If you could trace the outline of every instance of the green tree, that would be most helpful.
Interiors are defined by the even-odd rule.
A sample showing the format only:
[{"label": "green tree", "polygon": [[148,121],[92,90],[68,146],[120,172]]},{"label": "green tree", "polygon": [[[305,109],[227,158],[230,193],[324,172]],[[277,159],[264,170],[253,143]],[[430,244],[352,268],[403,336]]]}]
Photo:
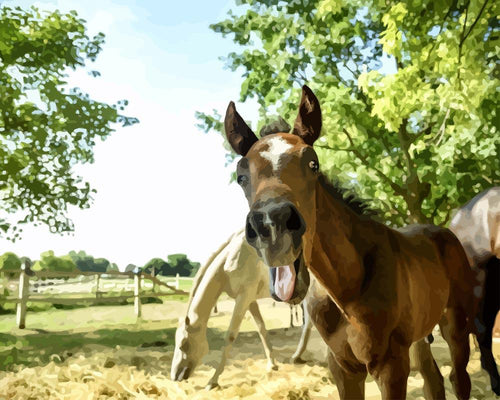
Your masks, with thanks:
[{"label": "green tree", "polygon": [[21,265],[21,260],[15,253],[9,252],[7,252],[0,256],[0,274],[4,275],[3,274],[16,272],[20,271]]},{"label": "green tree", "polygon": [[146,272],[144,273],[152,274],[154,270],[155,275],[170,276],[175,275],[173,269],[169,263],[164,260],[160,258],[153,258],[144,265],[140,270]]},{"label": "green tree", "polygon": [[106,272],[118,272],[119,270],[119,269],[116,263],[110,263],[106,269]]},{"label": "green tree", "polygon": [[96,272],[106,272],[108,268],[109,268],[111,264],[107,259],[103,258],[97,258],[95,259],[94,260],[94,269],[92,269]]},{"label": "green tree", "polygon": [[124,272],[134,272],[137,268],[137,266],[133,264],[128,264],[125,269]]},{"label": "green tree", "polygon": [[[243,50],[229,54],[226,60],[228,68],[243,73],[240,102],[255,96],[260,106],[261,125],[268,122],[265,116],[275,110],[290,123],[295,118],[301,84],[308,83],[320,100],[323,112],[323,136],[315,145],[323,172],[352,187],[384,214],[385,220],[395,225],[417,222],[447,223],[452,210],[486,188],[500,183],[499,92],[499,39],[498,24],[500,2],[443,0],[392,1],[354,0],[322,0],[318,1],[238,0],[236,12],[230,12],[227,19],[210,26],[214,31],[231,37]],[[222,131],[220,111],[213,114],[197,113],[202,129]],[[388,65],[394,71],[386,72]]]},{"label": "green tree", "polygon": [[103,258],[95,258],[84,251],[74,252],[76,251],[71,251],[68,255],[73,261],[78,269],[78,270],[86,272],[90,271],[95,272],[105,272],[109,270],[118,270],[117,264],[111,264],[107,259]]},{"label": "green tree", "polygon": [[78,270],[86,272],[89,271],[94,271],[94,257],[85,253],[85,251],[81,251],[77,252],[71,250],[68,254],[75,264]]},{"label": "green tree", "polygon": [[167,257],[168,264],[172,267],[172,275],[176,275],[178,272],[180,276],[193,276],[198,269],[200,265],[199,263],[190,261],[185,254],[172,254]]},{"label": "green tree", "polygon": [[62,256],[60,257],[56,256],[52,250],[50,250],[41,254],[40,260],[36,261],[32,268],[34,272],[35,271],[46,271],[69,272],[73,272],[77,270],[76,264],[69,255]]},{"label": "green tree", "polygon": [[[33,7],[26,10],[1,6],[0,11],[0,211],[0,235],[12,240],[18,238],[23,223],[46,224],[52,232],[64,232],[73,230],[73,225],[66,215],[68,205],[84,208],[89,206],[93,191],[88,183],[74,173],[73,168],[76,164],[94,162],[93,148],[97,140],[107,138],[114,130],[112,123],[121,123],[124,127],[139,121],[119,113],[128,102],[119,100],[114,106],[93,100],[79,89],[67,87],[67,71],[83,68],[98,56],[105,37],[102,32],[91,38],[86,33],[85,21],[79,18],[76,13],[62,14],[58,11],[44,13]],[[94,77],[100,74],[95,71],[89,71]]]}]

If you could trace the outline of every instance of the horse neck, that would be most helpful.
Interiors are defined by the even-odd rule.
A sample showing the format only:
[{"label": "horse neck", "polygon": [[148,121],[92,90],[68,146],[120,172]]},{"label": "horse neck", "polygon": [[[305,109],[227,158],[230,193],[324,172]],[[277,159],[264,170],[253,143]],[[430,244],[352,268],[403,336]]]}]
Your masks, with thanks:
[{"label": "horse neck", "polygon": [[338,306],[342,308],[342,305],[354,300],[359,296],[365,272],[362,263],[359,250],[356,242],[353,238],[353,231],[363,223],[358,215],[357,215],[339,200],[333,198],[319,183],[316,189],[316,220],[312,243],[311,260],[309,267],[315,276]]},{"label": "horse neck", "polygon": [[224,263],[220,264],[216,263],[210,266],[207,270],[196,288],[188,307],[187,314],[191,322],[190,323],[192,326],[206,328],[208,320],[215,305],[217,300],[222,292],[223,288],[223,269]]}]

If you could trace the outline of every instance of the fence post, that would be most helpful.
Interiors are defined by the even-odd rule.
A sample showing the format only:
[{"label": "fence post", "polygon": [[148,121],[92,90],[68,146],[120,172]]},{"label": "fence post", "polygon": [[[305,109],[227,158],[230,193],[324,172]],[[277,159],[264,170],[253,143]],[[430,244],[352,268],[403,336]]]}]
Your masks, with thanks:
[{"label": "fence post", "polygon": [[96,299],[100,297],[99,287],[100,279],[100,274],[97,274],[95,278],[95,291]]},{"label": "fence post", "polygon": [[137,319],[141,317],[141,302],[140,295],[141,281],[141,277],[140,273],[136,273],[134,276],[134,308]]},{"label": "fence post", "polygon": [[21,329],[25,329],[25,325],[27,306],[27,301],[29,293],[29,277],[26,273],[26,268],[29,268],[27,260],[26,263],[21,266],[21,272],[19,278],[19,283],[18,294],[19,302],[17,303],[16,322],[17,326]]},{"label": "fence post", "polygon": [[179,273],[177,273],[176,276],[176,277],[175,287],[178,291],[180,286],[179,281]]}]

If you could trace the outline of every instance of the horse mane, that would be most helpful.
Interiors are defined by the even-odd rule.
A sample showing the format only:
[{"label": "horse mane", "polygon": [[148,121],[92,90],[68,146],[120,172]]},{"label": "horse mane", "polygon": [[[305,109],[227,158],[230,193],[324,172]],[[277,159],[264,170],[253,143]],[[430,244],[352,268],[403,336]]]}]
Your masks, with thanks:
[{"label": "horse mane", "polygon": [[328,194],[345,205],[356,214],[360,216],[379,217],[379,212],[371,207],[366,200],[361,199],[351,190],[341,186],[341,184],[337,182],[333,182],[326,177],[322,172],[319,176],[320,185],[325,189]]},{"label": "horse mane", "polygon": [[235,234],[232,234],[226,241],[222,243],[219,247],[209,258],[206,262],[197,272],[193,280],[193,284],[190,293],[188,301],[187,310],[189,310],[193,299],[196,292],[201,282],[203,277],[208,269],[211,265],[217,256],[226,248],[233,238]]},{"label": "horse mane", "polygon": [[280,116],[278,116],[276,120],[270,122],[262,127],[259,133],[261,138],[262,137],[281,132],[290,132],[291,128],[289,124]]}]

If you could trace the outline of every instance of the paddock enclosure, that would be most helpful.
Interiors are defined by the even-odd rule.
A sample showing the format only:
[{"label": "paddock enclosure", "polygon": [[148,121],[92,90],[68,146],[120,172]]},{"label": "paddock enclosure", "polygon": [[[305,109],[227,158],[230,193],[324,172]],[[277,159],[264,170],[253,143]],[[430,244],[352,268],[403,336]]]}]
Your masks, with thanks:
[{"label": "paddock enclosure", "polygon": [[[26,329],[17,329],[14,314],[0,316],[0,399],[112,399],[317,399],[338,398],[336,389],[330,380],[326,362],[291,365],[288,360],[295,350],[301,331],[301,327],[289,328],[290,316],[288,305],[276,303],[269,299],[259,300],[263,316],[269,330],[279,369],[268,373],[261,343],[249,313],[247,313],[227,366],[220,378],[220,388],[207,393],[203,387],[213,373],[213,367],[218,360],[234,302],[226,299],[220,299],[217,314],[213,314],[209,322],[208,337],[211,349],[191,379],[183,382],[172,382],[169,377],[177,320],[184,313],[185,303],[177,301],[166,301],[162,304],[143,304],[142,318],[137,321],[132,305],[118,306],[104,306],[28,313]],[[472,399],[488,399],[492,396],[487,387],[487,375],[480,368],[479,353],[473,346],[468,369],[472,380]],[[433,352],[444,376],[448,399],[454,399],[449,381],[450,359],[447,347],[438,332],[432,346]],[[308,360],[326,360],[326,347],[314,329],[311,340],[303,359]],[[412,372],[408,382],[408,399],[423,399],[422,380],[419,374]],[[366,399],[377,399],[381,396],[374,381],[368,379],[366,386]],[[500,344],[497,340],[494,345],[494,353],[498,363],[500,357]]]}]

